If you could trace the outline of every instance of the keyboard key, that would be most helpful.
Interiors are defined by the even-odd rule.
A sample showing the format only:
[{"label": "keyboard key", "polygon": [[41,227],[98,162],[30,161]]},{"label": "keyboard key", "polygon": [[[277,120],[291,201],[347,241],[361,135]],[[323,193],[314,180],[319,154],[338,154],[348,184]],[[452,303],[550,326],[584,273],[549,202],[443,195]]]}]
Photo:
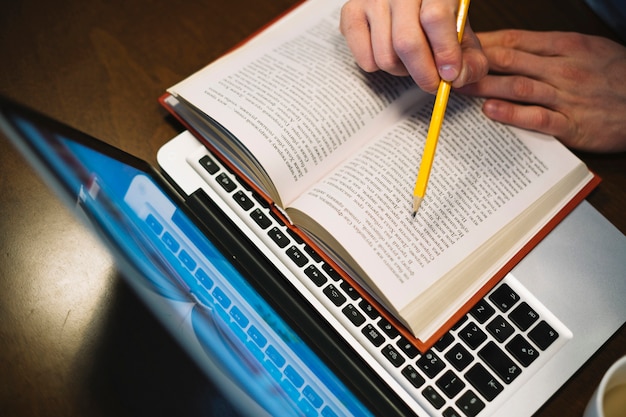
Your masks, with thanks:
[{"label": "keyboard key", "polygon": [[401,337],[397,343],[397,345],[405,354],[407,356],[412,359],[416,357],[417,356],[419,352],[415,346],[407,339],[405,337]]},{"label": "keyboard key", "polygon": [[176,239],[168,232],[165,232],[162,238],[163,241],[168,248],[174,253],[178,252],[180,245]]},{"label": "keyboard key", "polygon": [[194,260],[188,252],[183,249],[179,254],[179,258],[185,267],[191,271],[195,270],[195,269],[197,265],[196,261]]},{"label": "keyboard key", "polygon": [[523,366],[527,367],[539,357],[539,351],[530,344],[523,336],[518,334],[506,345],[506,349],[512,354],[514,358],[518,360]]},{"label": "keyboard key", "polygon": [[434,348],[439,352],[442,352],[448,348],[454,341],[454,336],[452,333],[448,332],[440,339],[435,344]]},{"label": "keyboard key", "polygon": [[247,337],[245,333],[241,327],[234,321],[230,321],[228,324],[230,329],[235,336],[241,341],[245,343],[247,341]]},{"label": "keyboard key", "polygon": [[260,363],[262,363],[265,359],[265,355],[260,348],[251,341],[246,342],[246,346],[254,358]]},{"label": "keyboard key", "polygon": [[160,235],[164,229],[162,224],[151,214],[148,214],[147,218],[145,219],[146,223],[150,228],[156,235]]},{"label": "keyboard key", "polygon": [[321,412],[321,416],[324,417],[339,417],[338,414],[333,411],[329,406],[325,406],[322,410]]},{"label": "keyboard key", "polygon": [[316,286],[320,287],[326,283],[327,282],[327,278],[323,275],[315,265],[311,264],[304,270],[305,273],[311,280]]},{"label": "keyboard key", "polygon": [[238,204],[242,209],[246,211],[250,209],[254,206],[254,202],[241,190],[240,190],[233,194],[233,198]]},{"label": "keyboard key", "polygon": [[437,409],[439,409],[444,406],[446,401],[432,386],[428,386],[422,391],[422,395]]},{"label": "keyboard key", "polygon": [[263,362],[263,367],[267,370],[270,375],[275,381],[280,382],[282,378],[282,373],[271,360],[267,359]]},{"label": "keyboard key", "polygon": [[360,296],[356,289],[346,281],[342,281],[344,282],[341,282],[340,286],[344,291],[352,300],[356,300],[360,298]]},{"label": "keyboard key", "polygon": [[210,289],[213,285],[213,281],[208,275],[202,268],[198,268],[196,271],[195,276],[199,281],[206,289]]},{"label": "keyboard key", "polygon": [[478,415],[484,408],[485,404],[475,393],[470,390],[466,391],[456,402],[457,407],[468,417],[474,417]]},{"label": "keyboard key", "polygon": [[281,248],[285,248],[291,241],[290,240],[277,226],[271,228],[268,232],[268,236]]},{"label": "keyboard key", "polygon": [[364,316],[355,306],[351,304],[347,304],[342,310],[344,314],[355,326],[360,327],[366,320]]},{"label": "keyboard key", "polygon": [[393,366],[398,367],[402,365],[405,362],[405,358],[391,345],[386,345],[382,350],[383,355],[391,362]]},{"label": "keyboard key", "polygon": [[416,388],[420,388],[426,381],[415,368],[411,365],[407,365],[401,372],[407,379]]},{"label": "keyboard key", "polygon": [[304,380],[302,376],[290,365],[287,365],[287,366],[284,371],[286,377],[292,382],[295,387],[299,388],[304,384]]},{"label": "keyboard key", "polygon": [[495,310],[486,300],[482,299],[471,309],[470,313],[476,320],[478,323],[483,324],[495,313]]},{"label": "keyboard key", "polygon": [[461,371],[464,369],[473,361],[474,357],[464,346],[458,343],[450,349],[445,355],[445,357],[452,366],[459,371]]},{"label": "keyboard key", "polygon": [[484,360],[487,364],[505,383],[510,384],[513,380],[519,376],[521,372],[521,368],[513,362],[511,358],[498,347],[495,342],[490,341],[478,353],[479,357]]},{"label": "keyboard key", "polygon": [[367,324],[362,330],[362,332],[373,345],[377,347],[381,346],[385,340],[385,337],[371,324]]},{"label": "keyboard key", "polygon": [[[269,213],[272,218],[281,226],[285,226],[285,224],[281,216],[276,212],[272,210],[270,210]],[[293,239],[295,240],[299,243],[301,243],[301,239]],[[289,231],[290,231],[290,229],[286,229]]]},{"label": "keyboard key", "polygon": [[458,336],[472,349],[477,349],[487,338],[487,336],[475,323],[471,322],[462,329],[458,331]]},{"label": "keyboard key", "polygon": [[303,391],[302,393],[305,397],[315,408],[319,408],[323,404],[323,400],[311,386],[307,385]]},{"label": "keyboard key", "polygon": [[291,400],[295,402],[296,401],[300,398],[300,393],[298,389],[294,386],[292,382],[287,379],[283,379],[280,383],[280,385],[283,390]]},{"label": "keyboard key", "polygon": [[[263,197],[258,193],[254,192],[253,194],[252,192],[252,196],[256,202],[264,208],[269,208],[270,206],[266,199]],[[250,188],[245,182],[241,185],[246,189],[250,189]]]},{"label": "keyboard key", "polygon": [[230,306],[231,302],[230,298],[218,287],[216,287],[213,291],[213,295],[218,302],[225,308],[227,308]]},{"label": "keyboard key", "polygon": [[304,398],[299,401],[298,406],[298,407],[302,413],[302,416],[307,417],[313,417],[317,416],[317,410],[313,406],[308,400]]},{"label": "keyboard key", "polygon": [[342,305],[346,302],[346,298],[333,284],[329,284],[328,286],[323,289],[323,293],[338,307]]},{"label": "keyboard key", "polygon": [[322,257],[321,256],[314,248],[307,244],[307,245],[304,246],[304,250],[314,261],[318,263],[322,261]]},{"label": "keyboard key", "polygon": [[253,325],[248,329],[248,334],[255,343],[255,344],[261,348],[262,348],[267,344],[267,340],[265,336]]},{"label": "keyboard key", "polygon": [[304,241],[301,236],[297,234],[294,230],[288,228],[287,231],[288,233],[297,244],[303,244],[304,242]]},{"label": "keyboard key", "polygon": [[449,332],[448,331],[434,346],[434,347],[437,351],[442,352],[455,340],[454,336]]},{"label": "keyboard key", "polygon": [[429,378],[433,378],[440,372],[445,368],[445,363],[431,350],[427,352],[417,360],[417,365]]},{"label": "keyboard key", "polygon": [[229,176],[224,173],[222,173],[215,178],[217,182],[225,191],[230,192],[236,189],[237,187],[237,183],[231,180]]},{"label": "keyboard key", "polygon": [[483,397],[489,401],[491,401],[502,392],[503,388],[502,384],[481,364],[477,363],[464,375],[467,380]]},{"label": "keyboard key", "polygon": [[513,322],[520,330],[525,331],[528,329],[538,320],[539,316],[526,302],[523,302],[513,310],[509,315],[509,317]]},{"label": "keyboard key", "polygon": [[545,350],[560,336],[546,321],[540,321],[528,334],[528,336],[540,349]]},{"label": "keyboard key", "polygon": [[456,410],[451,407],[447,407],[442,413],[442,416],[445,417],[461,417],[461,413],[460,415]]},{"label": "keyboard key", "polygon": [[495,290],[488,298],[503,312],[507,312],[519,299],[519,295],[512,290],[508,284],[503,284]]},{"label": "keyboard key", "polygon": [[261,209],[257,208],[250,213],[251,218],[263,229],[267,229],[272,223],[270,219],[265,215]]},{"label": "keyboard key", "polygon": [[394,339],[399,335],[399,331],[386,319],[383,317],[381,317],[377,324],[389,338]]},{"label": "keyboard key", "polygon": [[370,318],[374,320],[374,319],[378,318],[379,314],[377,310],[373,307],[371,303],[364,299],[363,299],[359,302],[359,306],[366,315]]},{"label": "keyboard key", "polygon": [[339,281],[342,278],[339,272],[338,272],[329,264],[325,262],[322,264],[322,268],[329,276],[329,277],[335,281]]},{"label": "keyboard key", "polygon": [[501,343],[508,339],[515,331],[512,325],[506,320],[501,316],[499,315],[493,319],[486,327],[489,332],[497,341]]},{"label": "keyboard key", "polygon": [[448,370],[437,380],[436,384],[443,393],[451,399],[455,397],[459,393],[460,393],[465,386],[465,384],[452,370]]},{"label": "keyboard key", "polygon": [[218,172],[220,168],[215,162],[212,158],[207,155],[204,155],[199,161],[200,165],[210,174],[212,175]]},{"label": "keyboard key", "polygon": [[308,263],[308,258],[295,246],[291,246],[286,252],[289,257],[298,267],[302,267]]},{"label": "keyboard key", "polygon": [[236,306],[235,306],[230,310],[231,317],[233,317],[235,321],[241,328],[245,328],[249,324],[249,320],[241,310]]},{"label": "keyboard key", "polygon": [[273,345],[269,345],[267,349],[266,348],[266,353],[271,361],[279,368],[281,368],[285,365],[286,361],[284,357],[279,353]]}]

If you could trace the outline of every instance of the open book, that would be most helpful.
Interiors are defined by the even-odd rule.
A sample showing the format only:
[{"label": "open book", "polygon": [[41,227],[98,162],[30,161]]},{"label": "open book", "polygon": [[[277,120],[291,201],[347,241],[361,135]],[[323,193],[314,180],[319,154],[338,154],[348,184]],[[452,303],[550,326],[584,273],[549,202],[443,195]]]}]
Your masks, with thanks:
[{"label": "open book", "polygon": [[482,296],[599,181],[584,164],[554,138],[493,123],[482,114],[480,100],[452,94],[444,122],[427,193],[416,217],[412,218],[412,192],[428,127],[434,97],[419,90],[409,78],[395,77],[382,73],[366,74],[358,68],[338,29],[340,8],[345,0],[308,0],[225,56],[169,89],[163,100],[209,146],[225,158],[301,230],[423,342],[439,337],[475,301]]}]

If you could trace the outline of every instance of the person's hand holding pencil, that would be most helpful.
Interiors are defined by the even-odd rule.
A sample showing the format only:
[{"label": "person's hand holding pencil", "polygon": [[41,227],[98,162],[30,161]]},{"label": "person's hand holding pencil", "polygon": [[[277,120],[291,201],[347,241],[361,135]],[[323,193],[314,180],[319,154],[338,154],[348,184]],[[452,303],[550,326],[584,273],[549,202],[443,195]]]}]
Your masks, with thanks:
[{"label": "person's hand holding pencil", "polygon": [[[426,141],[424,147],[422,158],[413,193],[413,216],[415,216],[425,195],[438,141],[439,136],[445,113],[450,92],[452,86],[451,82],[441,79],[439,85],[436,96]],[[467,18],[470,0],[460,0],[457,15],[457,31],[459,44],[462,42],[464,30]]]},{"label": "person's hand holding pencil", "polygon": [[340,29],[358,65],[367,72],[383,71],[398,76],[411,76],[414,81],[422,90],[435,94],[441,79],[450,81],[454,89],[478,81],[487,75],[489,64],[478,39],[468,22],[465,28],[462,42],[459,44],[456,25],[460,0],[347,0],[341,11]]}]

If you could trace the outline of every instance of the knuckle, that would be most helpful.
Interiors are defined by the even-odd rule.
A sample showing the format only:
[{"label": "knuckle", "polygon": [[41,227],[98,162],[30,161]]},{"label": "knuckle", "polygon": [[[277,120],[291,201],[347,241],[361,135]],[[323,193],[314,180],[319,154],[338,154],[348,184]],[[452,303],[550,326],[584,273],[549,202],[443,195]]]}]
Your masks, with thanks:
[{"label": "knuckle", "polygon": [[371,73],[378,71],[380,69],[378,65],[372,60],[360,59],[362,60],[357,60],[357,64],[362,70],[366,72]]},{"label": "knuckle", "polygon": [[402,75],[406,74],[406,70],[403,63],[401,61],[396,55],[389,53],[378,53],[375,58],[375,64],[377,68],[394,75]]},{"label": "knuckle", "polygon": [[512,49],[506,48],[499,48],[493,51],[494,61],[497,65],[498,69],[505,72],[509,72],[511,68],[515,67],[516,57],[516,51]]},{"label": "knuckle", "polygon": [[534,97],[535,90],[534,88],[534,84],[532,80],[524,77],[513,77],[511,85],[511,90],[513,95],[516,99],[525,101],[530,98]]},{"label": "knuckle", "polygon": [[432,27],[436,26],[440,24],[446,20],[452,15],[454,15],[454,10],[452,10],[446,5],[441,2],[429,2],[428,5],[423,5],[420,10],[420,21],[424,27]]},{"label": "knuckle", "polygon": [[588,79],[592,77],[592,74],[585,68],[575,65],[568,64],[566,63],[554,69],[558,74],[558,77],[563,80],[572,83],[585,84]]},{"label": "knuckle", "polygon": [[439,84],[440,79],[437,73],[436,72],[432,73],[413,74],[412,77],[415,83],[423,90],[427,92],[435,92]]},{"label": "knuckle", "polygon": [[512,29],[510,30],[506,30],[501,32],[502,36],[501,42],[504,47],[509,48],[515,48],[522,40],[524,35],[521,30]]},{"label": "knuckle", "polygon": [[533,113],[531,123],[533,126],[537,126],[537,129],[541,131],[550,131],[552,127],[552,118],[548,111],[537,111]]},{"label": "knuckle", "polygon": [[414,54],[419,51],[419,47],[416,38],[405,33],[400,33],[393,37],[393,48],[399,56],[409,56]]}]

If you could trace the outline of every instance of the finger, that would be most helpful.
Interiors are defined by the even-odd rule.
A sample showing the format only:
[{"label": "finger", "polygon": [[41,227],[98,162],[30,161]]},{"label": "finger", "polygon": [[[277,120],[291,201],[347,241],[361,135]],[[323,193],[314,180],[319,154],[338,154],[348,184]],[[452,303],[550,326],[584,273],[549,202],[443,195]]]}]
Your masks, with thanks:
[{"label": "finger", "polygon": [[420,11],[420,21],[430,44],[436,67],[441,78],[447,81],[454,81],[458,76],[461,71],[462,55],[458,39],[457,29],[456,25],[458,4],[457,0],[444,1],[440,0],[423,0]]},{"label": "finger", "polygon": [[532,53],[504,46],[483,46],[483,50],[489,63],[489,69],[493,72],[508,74],[522,75],[528,77],[538,79],[543,79],[555,68],[553,58],[542,56]]},{"label": "finger", "polygon": [[510,48],[529,53],[544,56],[553,56],[560,55],[563,48],[563,39],[565,39],[562,32],[544,32],[509,29],[490,32],[484,32],[477,34],[483,48],[500,47]]},{"label": "finger", "polygon": [[488,75],[476,83],[468,84],[457,91],[470,95],[499,99],[520,103],[530,103],[553,109],[556,109],[560,101],[558,90],[551,85],[535,79],[522,76],[510,76]]},{"label": "finger", "polygon": [[533,130],[560,138],[568,138],[572,137],[571,132],[572,128],[567,118],[561,113],[541,106],[520,104],[496,99],[490,99],[485,101],[483,108],[485,115],[493,120],[528,130]]},{"label": "finger", "polygon": [[396,42],[394,35],[400,30],[407,39],[414,39],[415,33],[419,33],[417,17],[400,21],[401,27],[396,27],[397,23],[394,19],[399,14],[410,13],[411,9],[415,8],[416,1],[403,2],[401,3],[407,10],[395,10],[394,5],[385,1],[374,1],[375,7],[370,7],[367,12],[370,25],[372,47],[374,59],[378,68],[391,74],[396,75],[408,75],[406,63],[398,53]]},{"label": "finger", "polygon": [[418,86],[427,91],[436,91],[440,78],[435,65],[428,39],[422,29],[420,21],[420,9],[421,5],[420,1],[390,0],[392,23],[391,27],[394,52]]},{"label": "finger", "polygon": [[[362,9],[358,3],[348,1],[341,9],[340,30],[346,40],[348,46],[351,51],[356,62],[362,69],[368,72],[373,72],[379,69],[374,56],[374,52],[372,44],[372,35],[368,15],[365,10]],[[384,16],[385,11],[383,10],[380,15]],[[381,30],[379,26],[378,30]]]},{"label": "finger", "polygon": [[452,86],[458,88],[468,84],[477,82],[487,75],[489,68],[489,63],[485,54],[476,35],[471,28],[468,21],[461,44],[463,54],[461,71],[457,79],[453,81]]}]

